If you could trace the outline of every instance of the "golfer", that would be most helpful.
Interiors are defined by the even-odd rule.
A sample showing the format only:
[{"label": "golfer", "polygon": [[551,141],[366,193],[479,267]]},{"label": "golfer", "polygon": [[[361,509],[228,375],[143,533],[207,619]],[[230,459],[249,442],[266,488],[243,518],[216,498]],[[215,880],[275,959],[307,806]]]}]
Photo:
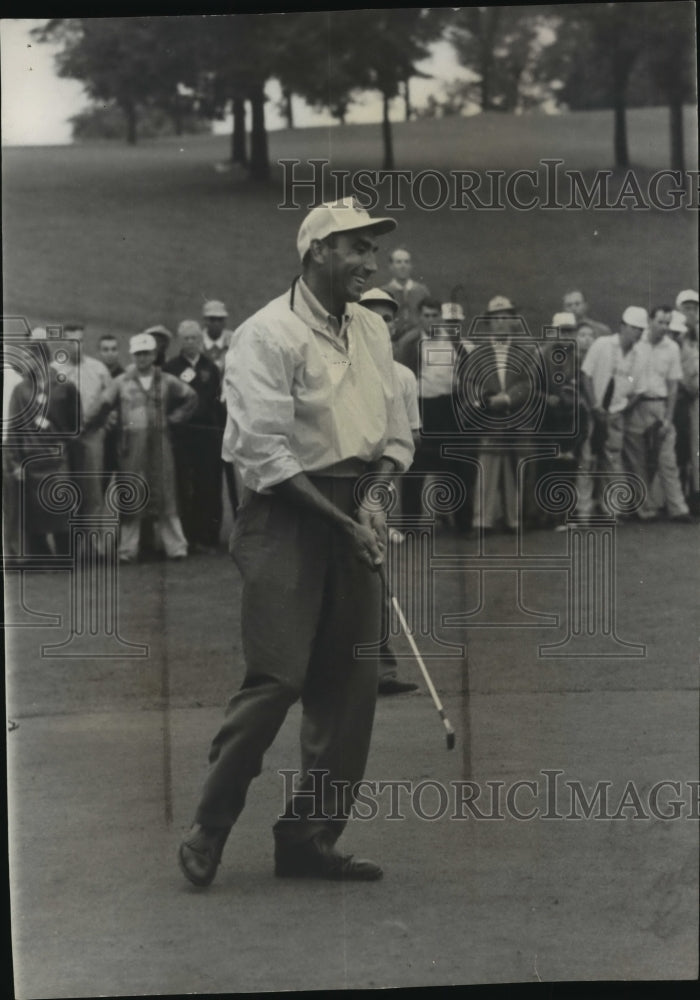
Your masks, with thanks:
[{"label": "golfer", "polygon": [[384,559],[385,516],[357,503],[358,479],[370,471],[389,479],[409,467],[414,450],[405,410],[396,388],[390,341],[384,321],[356,303],[376,268],[376,237],[395,228],[394,220],[372,218],[350,198],[313,208],[302,224],[296,240],[303,276],[236,330],[226,361],[225,390],[228,415],[223,454],[238,466],[247,492],[232,535],[232,554],[243,576],[242,639],[247,671],[241,689],[230,701],[224,722],[211,746],[209,772],[191,830],[179,847],[182,873],[196,885],[207,886],[214,877],[229,832],[242,810],[250,781],[260,773],[263,755],[274,739],[291,705],[300,697],[304,708],[301,729],[302,773],[297,788],[274,827],[276,875],[373,881],[383,875],[380,866],[339,853],[335,845],[347,821],[355,783],[362,779],[369,746],[377,689],[377,661],[356,656],[356,646],[376,643],[380,636],[381,588],[377,569]]}]

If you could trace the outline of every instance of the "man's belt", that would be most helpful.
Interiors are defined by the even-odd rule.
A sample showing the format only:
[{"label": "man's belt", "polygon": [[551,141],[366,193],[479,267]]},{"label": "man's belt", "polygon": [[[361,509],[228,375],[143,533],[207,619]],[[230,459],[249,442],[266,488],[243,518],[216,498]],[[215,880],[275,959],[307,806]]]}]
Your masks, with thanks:
[{"label": "man's belt", "polygon": [[651,402],[667,402],[667,397],[663,396],[651,396],[643,395],[640,397],[640,401]]}]

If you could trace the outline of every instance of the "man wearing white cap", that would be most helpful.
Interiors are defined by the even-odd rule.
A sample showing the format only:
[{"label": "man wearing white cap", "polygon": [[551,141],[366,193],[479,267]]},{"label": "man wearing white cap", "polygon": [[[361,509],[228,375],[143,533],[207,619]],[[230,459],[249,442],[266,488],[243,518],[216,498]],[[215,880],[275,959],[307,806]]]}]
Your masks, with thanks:
[{"label": "man wearing white cap", "polygon": [[203,354],[216,364],[223,376],[225,357],[230,345],[233,331],[226,328],[226,321],[228,314],[226,306],[221,300],[207,300],[202,309],[203,331]]},{"label": "man wearing white cap", "polygon": [[656,519],[664,506],[670,521],[686,522],[691,520],[680,482],[675,449],[676,435],[673,420],[679,382],[682,376],[679,347],[668,334],[672,310],[668,305],[651,309],[649,328],[636,343],[632,353],[632,372],[634,395],[625,418],[624,456],[629,468],[643,479],[647,486],[645,499],[637,514],[640,520]]},{"label": "man wearing white cap", "polygon": [[698,292],[690,288],[679,293],[676,298],[675,308],[683,313],[686,319],[688,330],[691,334],[694,333],[696,340],[698,335],[699,313],[700,309]]},{"label": "man wearing white cap", "polygon": [[226,362],[225,387],[228,415],[224,448],[241,472],[247,493],[234,529],[231,552],[243,576],[242,636],[247,672],[241,689],[230,701],[225,720],[211,747],[209,772],[192,829],[180,845],[179,860],[184,875],[196,885],[207,886],[214,877],[226,839],[242,809],[250,781],[260,773],[264,753],[274,739],[292,703],[302,697],[302,774],[275,829],[275,874],[286,877],[375,880],[383,874],[376,864],[341,854],[334,846],[347,821],[356,784],[364,774],[377,692],[377,659],[357,656],[356,648],[376,643],[380,635],[381,585],[376,569],[384,559],[385,518],[364,503],[362,476],[372,471],[386,480],[409,467],[414,450],[405,410],[397,391],[389,336],[382,320],[357,303],[376,267],[376,236],[394,229],[394,220],[372,218],[350,198],[313,209],[302,222],[296,242],[303,276],[236,330]]},{"label": "man wearing white cap", "polygon": [[[520,363],[509,364],[512,334],[518,321],[515,317],[515,306],[506,296],[498,295],[489,300],[486,310],[490,335],[489,342],[478,345],[469,360],[485,373],[480,390],[488,416],[502,418],[501,429],[507,435],[509,414],[517,411],[530,391],[530,383]],[[498,433],[492,433],[483,441],[479,451],[479,468],[482,484],[481,490],[476,490],[475,523],[487,532],[494,530],[498,517],[502,519],[504,531],[512,533],[517,530],[519,513],[516,477],[517,453],[498,446]]]},{"label": "man wearing white cap", "polygon": [[119,439],[119,471],[139,474],[148,485],[148,501],[146,507],[131,515],[123,515],[120,526],[119,557],[121,562],[131,562],[138,556],[141,521],[145,516],[155,519],[155,535],[160,541],[168,558],[180,559],[187,555],[187,544],[177,510],[173,454],[169,428],[190,419],[197,407],[197,395],[184,381],[156,366],[157,343],[153,335],[145,332],[131,337],[129,349],[134,364],[112,382],[103,397],[104,410],[116,410]]},{"label": "man wearing white cap", "polygon": [[172,333],[168,328],[161,324],[157,324],[147,328],[143,332],[153,336],[156,342],[156,352],[155,363],[158,367],[162,367],[166,361],[169,348],[172,338]]},{"label": "man wearing white cap", "polygon": [[624,433],[624,415],[633,393],[632,366],[632,348],[649,324],[646,309],[630,305],[623,312],[618,333],[597,338],[590,347],[581,365],[582,385],[594,423],[591,442],[592,451],[601,471],[614,474],[622,472],[622,452]]}]

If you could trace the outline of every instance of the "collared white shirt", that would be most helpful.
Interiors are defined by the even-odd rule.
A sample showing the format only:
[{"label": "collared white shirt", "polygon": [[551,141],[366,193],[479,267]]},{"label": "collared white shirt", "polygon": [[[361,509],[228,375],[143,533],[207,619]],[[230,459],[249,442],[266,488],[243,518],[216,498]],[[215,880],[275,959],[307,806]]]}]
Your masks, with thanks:
[{"label": "collared white shirt", "polygon": [[406,411],[411,431],[418,431],[421,427],[417,379],[410,369],[398,361],[394,361],[394,367],[401,394]]},{"label": "collared white shirt", "polygon": [[202,330],[203,336],[203,353],[218,366],[222,374],[225,366],[225,356],[230,346],[233,335],[233,331],[225,328],[217,340],[211,338],[206,330]]},{"label": "collared white shirt", "polygon": [[83,424],[89,422],[97,413],[101,406],[103,393],[112,382],[112,378],[106,366],[98,359],[83,355],[79,364],[53,362],[52,367],[59,373],[65,375],[66,379],[75,385],[80,396],[82,420]]},{"label": "collared white shirt", "polygon": [[372,464],[383,457],[391,458],[401,472],[409,467],[413,454],[413,443],[408,420],[396,379],[389,335],[383,320],[364,307],[348,303],[341,324],[327,313],[300,278],[289,292],[272,301],[237,329],[226,359],[225,384],[227,419],[222,457],[235,463],[246,487],[261,493],[301,472],[318,473],[353,459]]},{"label": "collared white shirt", "polygon": [[632,372],[635,393],[641,396],[668,398],[668,382],[681,380],[682,375],[680,356],[680,349],[673,339],[665,335],[654,345],[650,340],[646,331],[632,348]]},{"label": "collared white shirt", "polygon": [[596,406],[601,406],[612,377],[614,380],[614,387],[608,411],[610,414],[623,411],[633,390],[633,378],[632,374],[633,350],[623,353],[618,333],[597,338],[590,347],[581,365],[581,371],[591,378]]}]

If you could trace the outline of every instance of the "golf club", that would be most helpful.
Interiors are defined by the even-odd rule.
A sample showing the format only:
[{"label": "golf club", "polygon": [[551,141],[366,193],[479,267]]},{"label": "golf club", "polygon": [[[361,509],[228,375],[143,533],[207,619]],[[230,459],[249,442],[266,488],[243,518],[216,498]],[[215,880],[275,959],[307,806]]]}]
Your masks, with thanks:
[{"label": "golf club", "polygon": [[447,717],[444,709],[407,622],[396,597],[389,588],[384,565],[382,563],[379,567],[379,573],[384,587],[387,593],[422,673],[427,687],[445,728],[447,749],[452,750],[455,746],[455,733]]}]

